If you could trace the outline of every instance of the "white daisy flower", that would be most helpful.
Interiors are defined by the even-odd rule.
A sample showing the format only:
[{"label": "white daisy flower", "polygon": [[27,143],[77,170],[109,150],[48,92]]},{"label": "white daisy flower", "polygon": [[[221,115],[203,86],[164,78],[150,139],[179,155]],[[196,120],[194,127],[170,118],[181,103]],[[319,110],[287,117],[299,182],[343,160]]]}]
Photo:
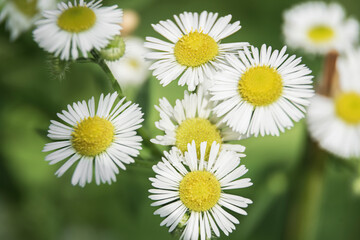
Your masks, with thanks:
[{"label": "white daisy flower", "polygon": [[286,43],[291,47],[302,49],[309,53],[325,54],[331,50],[335,50],[342,52],[357,43],[359,31],[359,23],[353,18],[346,19],[344,10],[340,5],[335,3],[315,2],[305,2],[297,5],[284,13],[284,20],[283,31]]},{"label": "white daisy flower", "polygon": [[170,43],[151,37],[147,37],[145,47],[156,50],[146,55],[147,59],[156,61],[151,65],[150,70],[154,70],[153,75],[157,77],[162,85],[165,86],[180,76],[178,84],[183,86],[187,83],[189,91],[193,91],[198,84],[212,77],[227,53],[231,53],[240,50],[249,43],[220,43],[221,40],[238,31],[241,27],[239,21],[229,25],[231,19],[231,15],[220,17],[217,21],[218,14],[204,11],[201,14],[184,12],[178,16],[173,15],[177,25],[171,20],[162,21],[152,26],[155,30],[170,41]]},{"label": "white daisy flower", "polygon": [[234,212],[244,215],[248,215],[243,209],[253,202],[249,199],[245,198],[236,195],[225,193],[224,190],[245,188],[252,185],[250,178],[240,178],[248,171],[244,165],[240,165],[240,160],[237,154],[231,151],[219,151],[220,145],[214,142],[211,147],[209,157],[205,159],[206,146],[206,142],[201,143],[200,155],[198,155],[194,141],[188,148],[185,156],[177,154],[177,151],[164,152],[165,156],[153,169],[156,174],[155,178],[150,178],[154,189],[150,189],[150,199],[155,201],[151,206],[163,206],[154,212],[165,218],[160,225],[170,227],[169,232],[173,231],[181,222],[185,222],[185,227],[180,238],[185,240],[210,239],[214,233],[218,238],[220,234],[219,228],[227,235],[235,229],[235,224],[239,224],[238,220],[223,208],[227,208]]},{"label": "white daisy flower", "polygon": [[111,71],[113,75],[117,80],[122,88],[125,89],[132,86],[139,86],[143,84],[147,80],[149,76],[149,62],[145,61],[144,56],[148,51],[144,46],[144,41],[140,38],[134,37],[130,37],[124,39],[126,47],[125,48],[125,53],[119,60],[115,61],[105,61]]},{"label": "white daisy flower", "polygon": [[57,5],[58,9],[54,10],[44,11],[43,14],[44,19],[40,20],[36,23],[37,27],[34,31],[34,40],[43,48],[47,51],[54,54],[64,60],[77,59],[80,55],[87,57],[88,52],[94,48],[99,50],[107,45],[114,36],[120,34],[121,29],[120,24],[122,20],[122,9],[117,9],[117,5],[109,7],[102,7],[101,0],[95,2],[94,0],[88,3],[83,0],[78,1],[74,0],[74,5],[70,2],[66,3],[60,3]]},{"label": "white daisy flower", "polygon": [[156,136],[156,138],[151,140],[153,143],[171,146],[176,146],[183,154],[187,149],[187,145],[193,141],[195,141],[198,153],[200,152],[200,142],[209,142],[208,146],[205,153],[209,155],[210,145],[214,141],[221,145],[221,149],[233,150],[237,152],[242,156],[246,156],[243,153],[246,147],[238,144],[227,144],[226,142],[233,140],[238,140],[243,137],[239,134],[234,132],[223,123],[213,113],[213,107],[216,105],[203,96],[203,91],[199,89],[198,93],[189,94],[186,90],[184,93],[184,99],[176,101],[175,107],[172,107],[166,98],[160,99],[160,105],[155,107],[160,114],[160,120],[155,123],[156,127],[164,132],[166,134]]},{"label": "white daisy flower", "polygon": [[0,23],[6,19],[6,27],[10,32],[10,39],[13,40],[18,39],[19,35],[28,30],[33,26],[36,20],[40,19],[42,11],[54,8],[56,4],[56,0],[0,0],[0,7],[1,11],[0,16]]},{"label": "white daisy flower", "polygon": [[311,71],[303,64],[300,64],[301,60],[294,55],[290,57],[286,53],[286,47],[283,47],[281,51],[276,50],[272,51],[271,47],[267,48],[264,44],[260,51],[256,47],[251,47],[251,52],[246,48],[237,55],[227,56],[228,66],[223,66],[224,71],[216,75],[214,79],[214,84],[210,91],[213,96],[210,100],[217,101],[222,101],[213,109],[219,117],[224,116],[223,121],[235,131],[241,134],[250,135],[277,135],[285,129],[293,127],[293,121],[298,121],[304,117],[305,108],[309,103],[309,98],[313,95]]},{"label": "white daisy flower", "polygon": [[134,163],[133,157],[138,156],[141,145],[142,138],[136,134],[135,130],[141,127],[142,118],[143,114],[137,104],[132,104],[129,102],[124,103],[125,98],[121,99],[116,105],[114,104],[119,94],[115,93],[105,96],[101,95],[97,110],[95,110],[95,104],[94,97],[89,100],[87,105],[85,101],[74,103],[72,106],[68,105],[68,111],[63,110],[58,116],[64,123],[52,120],[48,133],[48,137],[54,140],[54,142],[46,144],[43,150],[45,152],[54,151],[46,156],[45,160],[50,162],[50,164],[55,164],[66,159],[68,159],[55,174],[59,177],[63,175],[74,163],[79,161],[72,177],[72,184],[77,185],[84,186],[92,181],[93,171],[93,164],[95,168],[95,179],[97,184],[106,183],[111,184],[112,181],[116,181],[115,174],[119,173],[118,166],[125,171],[125,164]]},{"label": "white daisy flower", "polygon": [[319,144],[322,148],[334,154],[344,158],[360,158],[360,71],[359,67],[360,61],[360,49],[356,52],[338,60],[338,65],[340,89],[333,98],[324,96],[317,94],[313,99],[309,107],[307,120],[309,129],[311,135]]}]

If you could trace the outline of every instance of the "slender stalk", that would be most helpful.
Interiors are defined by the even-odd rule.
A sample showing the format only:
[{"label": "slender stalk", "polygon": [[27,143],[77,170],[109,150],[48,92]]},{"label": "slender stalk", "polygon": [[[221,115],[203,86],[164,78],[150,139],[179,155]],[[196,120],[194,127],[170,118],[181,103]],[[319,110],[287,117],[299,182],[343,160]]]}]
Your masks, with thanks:
[{"label": "slender stalk", "polygon": [[[287,225],[284,236],[284,239],[289,240],[311,240],[315,239],[318,220],[318,216],[322,193],[325,167],[325,161],[327,157],[326,153],[320,149],[318,145],[310,139],[310,137],[307,133],[306,146],[305,152],[293,180],[288,213]],[[339,54],[335,51],[330,51],[325,58],[325,61],[323,73],[323,80],[319,85],[317,91],[318,93],[328,97],[333,97],[339,89],[338,74],[336,67],[336,62]]]},{"label": "slender stalk", "polygon": [[[91,53],[94,57],[93,61],[99,65],[107,75],[111,82],[114,89],[114,90],[118,92],[120,98],[124,97],[124,95],[120,85],[113,75],[111,71],[108,67],[104,60],[99,54],[96,50],[92,50]],[[143,140],[143,144],[149,149],[154,157],[152,160],[158,160],[162,156],[162,152],[161,150],[157,148],[157,146],[151,143],[150,140],[151,139],[148,133],[144,128],[139,128],[138,133],[142,136]]]},{"label": "slender stalk", "polygon": [[286,230],[285,229],[284,239],[289,240],[311,240],[315,239],[318,222],[318,216],[322,193],[324,176],[326,153],[319,149],[318,145],[311,140],[309,136],[307,136],[307,143],[306,150],[297,169],[297,174],[295,174],[291,188],[290,202],[289,206]]},{"label": "slender stalk", "polygon": [[119,98],[123,98],[124,96],[123,92],[118,82],[113,75],[111,71],[106,64],[104,59],[100,57],[99,53],[95,50],[91,50],[91,54],[93,55],[94,59],[93,61],[99,65],[106,74],[109,80],[111,81],[113,89],[118,92],[119,96]]}]

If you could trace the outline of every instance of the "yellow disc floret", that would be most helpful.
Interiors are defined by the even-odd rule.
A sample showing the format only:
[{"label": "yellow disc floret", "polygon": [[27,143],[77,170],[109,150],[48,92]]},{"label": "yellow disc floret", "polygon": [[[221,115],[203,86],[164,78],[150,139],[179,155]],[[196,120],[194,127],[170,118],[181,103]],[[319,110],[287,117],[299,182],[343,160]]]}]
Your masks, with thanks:
[{"label": "yellow disc floret", "polygon": [[208,35],[198,31],[194,31],[187,34],[180,38],[175,45],[174,50],[174,54],[178,63],[185,66],[190,67],[197,67],[210,61],[214,59],[218,54],[218,45],[214,39]]},{"label": "yellow disc floret", "polygon": [[250,68],[242,75],[238,85],[238,89],[240,94],[242,98],[250,103],[255,106],[265,106],[270,104],[274,102],[281,96],[283,87],[281,75],[277,71],[276,69],[268,66],[257,66]]},{"label": "yellow disc floret", "polygon": [[338,96],[335,101],[335,110],[338,117],[339,117],[347,123],[350,124],[359,124],[360,122],[360,94],[353,92],[346,92],[348,93],[343,93]]},{"label": "yellow disc floret", "polygon": [[37,0],[12,0],[12,1],[18,10],[22,12],[25,15],[32,17],[38,13],[37,4]]},{"label": "yellow disc floret", "polygon": [[191,118],[187,119],[180,124],[176,131],[176,147],[180,149],[183,152],[187,151],[187,147],[188,143],[191,143],[194,139],[196,146],[197,153],[200,157],[200,146],[201,142],[207,142],[205,161],[210,151],[211,144],[215,141],[221,144],[222,142],[222,138],[219,129],[207,119],[199,118]]},{"label": "yellow disc floret", "polygon": [[220,198],[221,188],[220,184],[216,177],[211,173],[206,171],[196,171],[187,173],[180,183],[179,189],[180,199],[186,207],[192,211],[200,212],[208,210],[215,206],[219,199]]},{"label": "yellow disc floret", "polygon": [[335,33],[333,29],[331,27],[324,25],[318,25],[313,27],[308,30],[308,36],[312,42],[313,41],[315,43],[322,43],[330,41],[334,37]]},{"label": "yellow disc floret", "polygon": [[57,23],[60,28],[69,32],[76,33],[77,33],[88,30],[89,29],[95,24],[96,20],[96,16],[93,10],[87,7],[83,6],[77,6],[75,7],[69,8],[62,13],[59,17]]},{"label": "yellow disc floret", "polygon": [[114,127],[112,123],[106,119],[96,116],[94,117],[89,117],[81,121],[74,129],[72,136],[72,145],[77,152],[82,155],[89,156],[94,156],[106,150],[110,145],[113,141],[114,137]]}]

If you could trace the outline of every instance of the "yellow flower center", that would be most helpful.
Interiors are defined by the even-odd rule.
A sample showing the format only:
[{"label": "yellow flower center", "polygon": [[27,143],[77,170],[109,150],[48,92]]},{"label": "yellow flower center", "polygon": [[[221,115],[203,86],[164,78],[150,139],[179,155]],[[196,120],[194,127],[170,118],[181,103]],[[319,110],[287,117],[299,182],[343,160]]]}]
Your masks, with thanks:
[{"label": "yellow flower center", "polygon": [[25,15],[32,17],[38,13],[37,4],[37,0],[12,0],[12,1],[18,10],[22,12]]},{"label": "yellow flower center", "polygon": [[212,173],[205,171],[196,171],[187,173],[180,183],[179,190],[180,195],[180,199],[186,207],[192,211],[200,212],[208,210],[215,206],[218,201],[220,197],[221,189],[220,183]]},{"label": "yellow flower center", "polygon": [[348,93],[343,93],[338,96],[335,101],[335,110],[338,117],[339,117],[347,123],[350,124],[359,124],[360,122],[360,94],[353,92],[346,92]]},{"label": "yellow flower center", "polygon": [[89,29],[95,24],[96,20],[96,16],[93,10],[85,6],[78,6],[70,8],[69,8],[62,13],[59,17],[57,23],[60,28],[69,32],[76,33],[77,33],[88,30]]},{"label": "yellow flower center", "polygon": [[182,65],[189,67],[197,67],[214,59],[218,54],[218,45],[213,38],[208,35],[203,33],[196,31],[187,34],[180,38],[176,44],[175,43],[174,52],[177,62]]},{"label": "yellow flower center", "polygon": [[196,146],[197,153],[200,157],[200,146],[201,142],[207,142],[205,159],[207,159],[208,155],[210,151],[211,144],[215,141],[221,144],[222,142],[222,138],[219,129],[207,119],[199,118],[191,118],[187,119],[180,124],[176,131],[176,147],[178,148],[183,152],[187,152],[187,144],[192,142],[194,139]]},{"label": "yellow flower center", "polygon": [[335,34],[334,30],[330,27],[325,25],[318,25],[309,29],[308,33],[308,37],[315,43],[322,43],[330,41],[334,36]]},{"label": "yellow flower center", "polygon": [[82,155],[89,156],[94,156],[106,150],[110,145],[113,141],[114,137],[114,128],[113,124],[109,121],[105,119],[104,119],[97,116],[93,117],[89,117],[81,121],[74,129],[72,136],[72,145],[77,152]]},{"label": "yellow flower center", "polygon": [[275,68],[267,66],[257,66],[250,68],[242,75],[238,85],[238,89],[240,94],[242,98],[250,103],[255,106],[265,106],[270,104],[274,102],[281,96],[283,87],[282,82],[282,78]]}]

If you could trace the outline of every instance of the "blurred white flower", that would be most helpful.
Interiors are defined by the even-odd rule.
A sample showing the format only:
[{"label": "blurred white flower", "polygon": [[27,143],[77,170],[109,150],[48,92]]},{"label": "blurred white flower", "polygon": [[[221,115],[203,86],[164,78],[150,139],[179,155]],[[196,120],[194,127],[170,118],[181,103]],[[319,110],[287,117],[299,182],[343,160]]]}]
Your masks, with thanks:
[{"label": "blurred white flower", "polygon": [[299,48],[304,50],[309,53],[320,54],[325,54],[331,50],[336,50],[341,52],[355,45],[358,41],[359,29],[359,24],[355,19],[351,18],[346,19],[344,9],[338,3],[312,2],[308,2],[299,4],[284,12],[284,20],[283,31],[286,44],[293,48]]},{"label": "blurred white flower", "polygon": [[121,87],[125,89],[129,87],[136,87],[142,85],[148,78],[150,73],[149,68],[149,64],[144,58],[145,54],[149,51],[144,47],[144,41],[140,38],[134,37],[124,38],[125,44],[125,53],[119,60],[113,61],[105,61],[112,73],[119,83]]},{"label": "blurred white flower", "polygon": [[95,179],[97,184],[104,183],[111,184],[112,181],[116,181],[116,176],[119,172],[118,168],[125,170],[125,164],[134,163],[133,157],[138,156],[141,145],[142,138],[136,134],[136,130],[141,127],[143,113],[137,104],[131,104],[131,102],[124,103],[125,97],[116,103],[118,95],[116,92],[104,97],[102,93],[96,111],[94,97],[89,100],[87,105],[85,101],[74,103],[72,106],[68,105],[68,111],[63,110],[62,113],[58,113],[58,117],[62,119],[64,123],[52,120],[48,133],[48,137],[56,141],[46,144],[43,150],[45,152],[54,151],[46,156],[45,160],[50,162],[51,165],[67,159],[60,169],[55,174],[59,177],[63,175],[74,163],[78,161],[78,163],[72,178],[72,184],[77,185],[84,186],[92,181],[93,171],[93,164],[95,168]]},{"label": "blurred white flower", "polygon": [[239,220],[223,209],[226,208],[238,214],[248,215],[243,209],[253,202],[250,199],[244,198],[237,195],[225,193],[224,190],[239,189],[248,187],[252,185],[251,178],[241,178],[248,170],[244,165],[240,165],[240,159],[238,155],[231,151],[219,151],[220,145],[215,142],[210,146],[210,155],[206,157],[207,142],[200,143],[200,154],[197,154],[197,149],[195,142],[189,144],[185,156],[177,154],[178,152],[175,147],[170,153],[165,152],[165,158],[152,168],[156,174],[155,178],[150,178],[153,188],[148,191],[152,194],[148,197],[153,200],[152,206],[162,206],[154,212],[165,218],[160,225],[170,227],[169,232],[173,231],[177,227],[184,228],[180,239],[191,240],[204,239],[211,239],[214,233],[218,238],[221,235],[219,229],[227,235],[235,229],[235,224],[239,224]]},{"label": "blurred white flower", "polygon": [[328,97],[317,94],[312,100],[308,110],[308,116],[307,118],[309,130],[312,137],[317,141],[322,148],[334,154],[344,158],[349,158],[353,157],[360,158],[360,67],[360,49],[348,52],[346,56],[339,58],[337,66],[338,66],[340,87],[334,96]]},{"label": "blurred white flower", "polygon": [[41,11],[55,8],[56,4],[56,0],[0,0],[0,7],[1,11],[0,16],[0,22],[6,20],[6,27],[10,32],[10,39],[14,40],[19,37],[19,35],[33,27],[36,20],[41,19]]},{"label": "blurred white flower", "polygon": [[35,41],[43,48],[63,60],[77,59],[80,55],[87,57],[89,51],[93,49],[99,50],[107,45],[115,36],[120,34],[122,18],[122,10],[115,5],[108,7],[102,7],[101,0],[97,1],[92,1],[88,3],[83,0],[78,1],[74,0],[74,5],[70,0],[67,4],[63,2],[58,4],[56,10],[43,11],[43,19],[36,22],[37,27],[33,33]]}]

